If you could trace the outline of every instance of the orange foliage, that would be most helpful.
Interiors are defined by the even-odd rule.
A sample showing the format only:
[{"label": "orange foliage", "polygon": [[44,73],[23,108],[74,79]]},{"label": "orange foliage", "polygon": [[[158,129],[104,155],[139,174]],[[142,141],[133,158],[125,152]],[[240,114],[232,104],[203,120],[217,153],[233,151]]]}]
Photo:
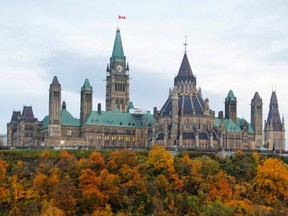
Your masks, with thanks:
[{"label": "orange foliage", "polygon": [[278,159],[270,158],[264,161],[263,165],[259,165],[258,168],[256,179],[256,192],[264,199],[266,204],[268,204],[272,205],[276,203],[277,203],[277,201],[282,199],[287,200],[288,198],[288,166]]},{"label": "orange foliage", "polygon": [[99,172],[106,167],[105,162],[102,155],[99,152],[95,151],[94,152],[93,151],[87,161],[87,166],[92,169]]},{"label": "orange foliage", "polygon": [[0,159],[0,181],[4,179],[6,175],[7,167],[8,166],[6,162]]},{"label": "orange foliage", "polygon": [[47,184],[48,178],[46,175],[39,173],[34,177],[33,182],[33,186],[36,191],[41,195],[46,195],[47,191],[48,192],[47,188]]},{"label": "orange foliage", "polygon": [[81,176],[79,177],[80,183],[79,182],[79,187],[85,200],[90,206],[91,207],[95,209],[98,205],[98,207],[101,206],[103,207],[106,202],[106,199],[102,192],[101,193],[99,187],[102,183],[102,179],[101,178],[96,176],[96,174],[93,170],[89,169],[85,169],[84,171],[83,169]]},{"label": "orange foliage", "polygon": [[112,170],[116,170],[120,168],[123,164],[127,164],[128,166],[132,167],[136,166],[137,162],[137,157],[135,152],[130,150],[124,149],[122,150],[114,151],[111,155],[108,162],[108,167]]},{"label": "orange foliage", "polygon": [[63,159],[71,159],[75,157],[70,153],[67,151],[62,151],[60,154],[60,158]]},{"label": "orange foliage", "polygon": [[223,201],[231,200],[232,196],[233,196],[232,185],[234,183],[234,179],[231,177],[230,177],[222,171],[221,171],[213,176],[209,185],[209,199],[213,201],[214,201],[218,198],[219,198]]},{"label": "orange foliage", "polygon": [[39,156],[42,160],[50,158],[51,154],[50,150],[44,150]]},{"label": "orange foliage", "polygon": [[231,200],[226,202],[225,205],[228,206],[232,207],[234,211],[234,215],[236,216],[249,215],[254,215],[253,204],[250,200],[246,199],[242,200]]}]

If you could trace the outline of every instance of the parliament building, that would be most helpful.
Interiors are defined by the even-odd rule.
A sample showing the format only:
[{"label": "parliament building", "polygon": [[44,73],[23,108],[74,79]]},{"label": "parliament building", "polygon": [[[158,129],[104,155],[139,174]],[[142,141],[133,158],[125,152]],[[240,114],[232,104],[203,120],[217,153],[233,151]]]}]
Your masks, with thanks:
[{"label": "parliament building", "polygon": [[275,91],[272,92],[267,120],[263,123],[263,102],[258,92],[255,93],[251,101],[251,118],[250,122],[243,118],[237,117],[237,99],[232,90],[229,90],[227,96],[224,100],[225,104],[224,110],[215,115],[215,113],[210,107],[208,98],[203,98],[201,89],[197,87],[197,81],[192,71],[186,51],[185,52],[177,75],[174,79],[174,86],[169,89],[169,96],[159,111],[155,106],[153,113],[135,108],[130,99],[129,77],[130,69],[125,57],[120,32],[117,28],[112,54],[106,70],[106,96],[105,111],[99,102],[96,110],[93,109],[93,89],[88,79],[84,80],[80,95],[80,119],[73,117],[68,110],[68,105],[61,98],[61,83],[56,76],[53,77],[49,90],[49,113],[40,121],[35,117],[31,106],[24,106],[22,111],[13,111],[11,120],[7,125],[7,145],[15,147],[37,147],[41,146],[52,147],[69,147],[118,148],[149,148],[155,145],[160,145],[168,148],[189,149],[258,149],[285,150],[285,133],[284,118],[280,117],[277,97]]}]

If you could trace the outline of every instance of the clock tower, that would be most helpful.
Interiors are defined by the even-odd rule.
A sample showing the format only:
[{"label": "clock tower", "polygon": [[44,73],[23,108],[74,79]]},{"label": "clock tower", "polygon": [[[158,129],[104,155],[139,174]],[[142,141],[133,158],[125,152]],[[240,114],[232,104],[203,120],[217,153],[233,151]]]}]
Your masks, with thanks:
[{"label": "clock tower", "polygon": [[128,112],[128,105],[130,100],[129,95],[129,67],[127,62],[126,64],[126,58],[124,54],[121,37],[119,28],[117,28],[116,33],[112,55],[110,58],[110,64],[107,65],[106,74],[106,111],[113,111],[118,108],[122,112]]}]

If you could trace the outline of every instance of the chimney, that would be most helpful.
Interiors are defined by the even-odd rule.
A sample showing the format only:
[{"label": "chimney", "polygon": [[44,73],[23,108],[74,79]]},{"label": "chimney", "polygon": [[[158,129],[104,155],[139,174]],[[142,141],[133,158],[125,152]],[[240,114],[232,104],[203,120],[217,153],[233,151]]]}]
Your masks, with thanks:
[{"label": "chimney", "polygon": [[223,111],[219,111],[218,113],[218,117],[219,119],[223,119]]},{"label": "chimney", "polygon": [[98,111],[97,109],[98,113],[99,114],[101,115],[101,103],[98,103]]}]

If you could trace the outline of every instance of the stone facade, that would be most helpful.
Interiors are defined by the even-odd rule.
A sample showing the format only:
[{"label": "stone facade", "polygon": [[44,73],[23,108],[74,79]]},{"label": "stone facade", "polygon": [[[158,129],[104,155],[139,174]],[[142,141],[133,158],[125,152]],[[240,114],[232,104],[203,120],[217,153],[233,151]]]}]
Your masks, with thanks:
[{"label": "stone facade", "polygon": [[24,106],[23,109],[22,113],[19,111],[13,111],[12,117],[10,122],[7,125],[7,145],[10,146],[14,147],[19,146],[36,146],[40,144],[40,140],[39,131],[40,122],[34,117],[33,110],[31,106]]},{"label": "stone facade", "polygon": [[161,109],[154,108],[154,113],[144,112],[134,107],[130,100],[129,79],[129,66],[124,52],[119,28],[117,29],[112,54],[106,70],[106,111],[102,110],[99,103],[96,111],[93,110],[93,88],[86,78],[80,92],[80,119],[74,118],[67,109],[66,102],[61,100],[61,86],[56,75],[53,79],[49,89],[49,113],[41,122],[34,117],[32,107],[24,107],[22,112],[13,112],[11,120],[7,125],[7,142],[9,146],[35,146],[74,147],[78,146],[104,148],[127,148],[138,147],[143,148],[161,145],[169,148],[190,149],[261,149],[265,147],[271,150],[283,150],[285,146],[285,132],[284,119],[280,119],[276,92],[272,92],[268,116],[263,134],[263,103],[257,91],[251,101],[251,124],[243,118],[237,117],[237,99],[231,89],[224,101],[225,105],[225,114],[222,110],[216,118],[214,111],[210,107],[208,98],[203,99],[201,89],[197,87],[197,81],[192,71],[186,51],[186,41],[185,45],[185,52],[177,75],[174,79],[174,86],[170,89],[168,98]]},{"label": "stone facade", "polygon": [[268,117],[267,116],[267,121],[265,121],[264,137],[265,137],[264,143],[265,147],[269,149],[270,150],[275,150],[280,151],[285,149],[285,128],[284,117],[282,118],[282,122],[279,112],[279,108],[278,101],[276,93],[276,91],[273,91],[271,97],[270,101]]},{"label": "stone facade", "polygon": [[177,75],[174,79],[174,86],[170,90],[168,98],[161,109],[154,108],[154,114],[155,122],[152,130],[150,134],[150,145],[161,145],[169,148],[190,149],[218,149],[222,148],[230,150],[241,149],[263,149],[265,141],[267,148],[272,149],[283,150],[285,145],[285,137],[284,118],[281,123],[280,118],[276,118],[279,114],[276,93],[272,93],[270,108],[267,122],[265,123],[264,138],[263,133],[263,103],[257,91],[251,101],[251,124],[243,118],[237,117],[237,99],[231,89],[225,99],[225,116],[222,111],[218,113],[218,117],[215,117],[215,112],[209,108],[209,100],[202,98],[201,88],[197,88],[196,78],[193,74],[186,52],[185,53]]}]

